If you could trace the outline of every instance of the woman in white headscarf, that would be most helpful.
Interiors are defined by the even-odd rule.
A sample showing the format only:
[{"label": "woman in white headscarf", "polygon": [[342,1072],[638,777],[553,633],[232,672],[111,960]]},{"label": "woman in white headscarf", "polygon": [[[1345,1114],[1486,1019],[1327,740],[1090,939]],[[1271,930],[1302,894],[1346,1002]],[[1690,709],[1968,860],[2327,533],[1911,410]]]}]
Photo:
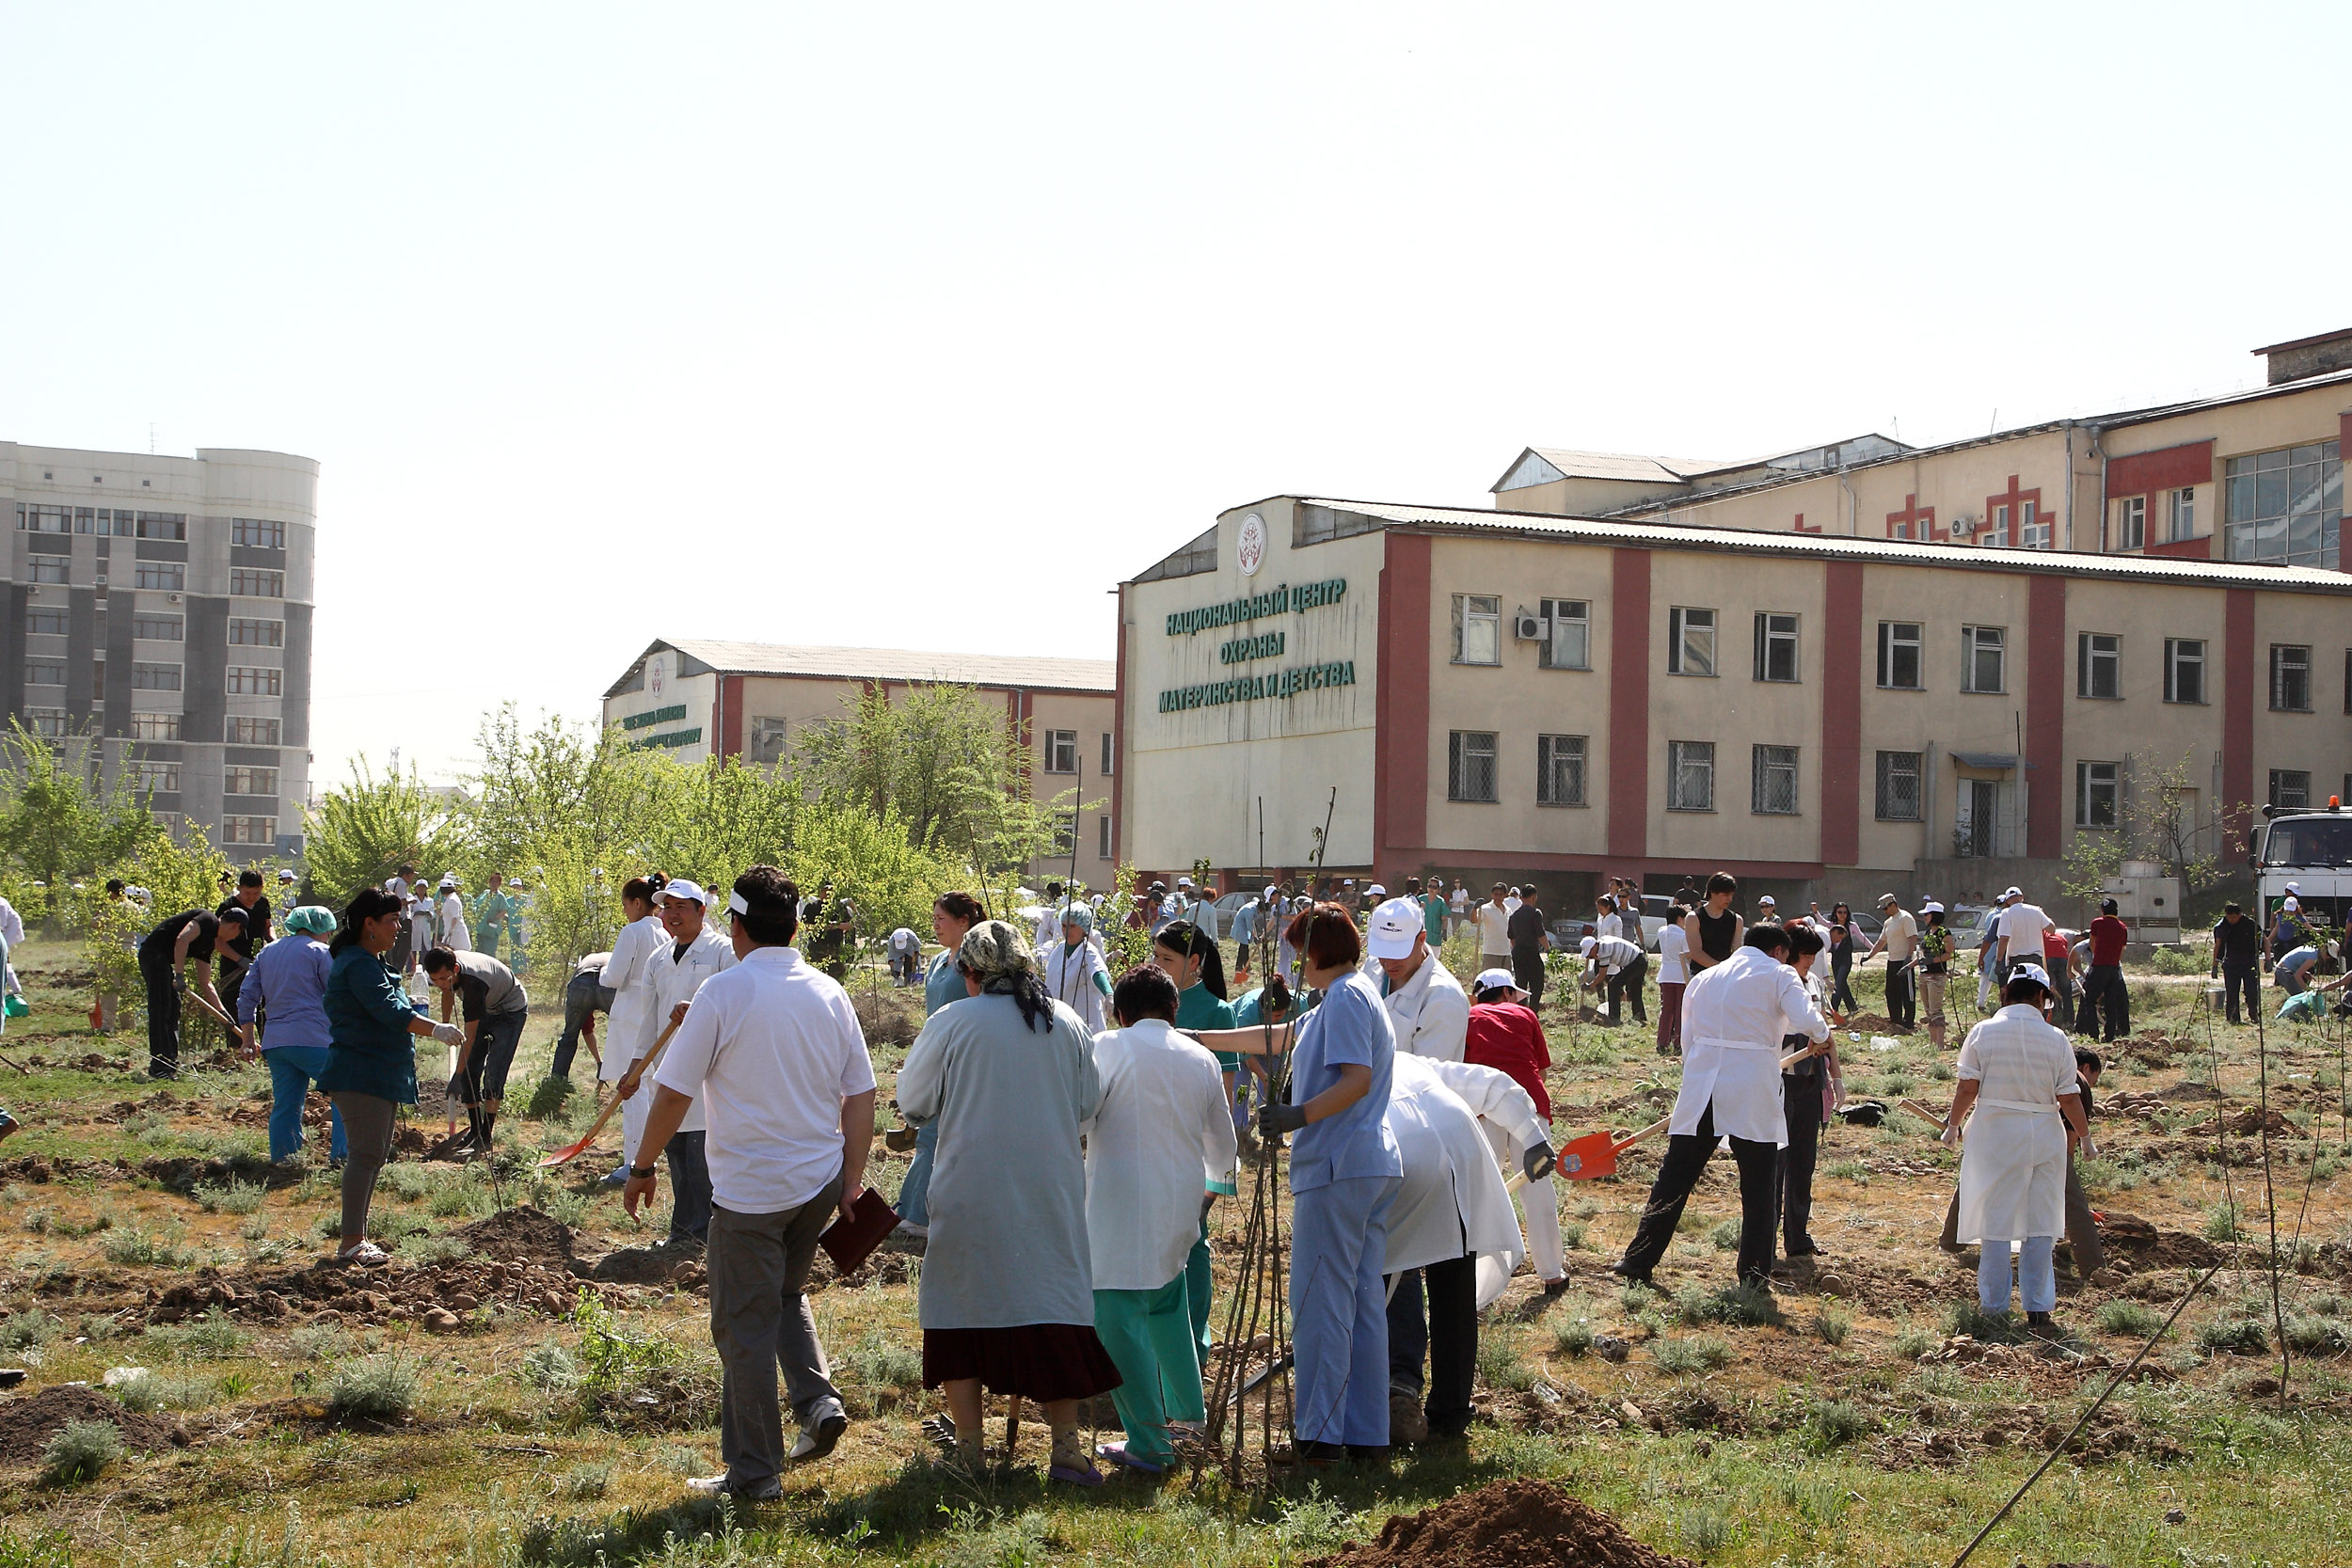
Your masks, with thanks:
[{"label": "woman in white headscarf", "polygon": [[2053,1251],[2056,1238],[2065,1233],[2065,1184],[2070,1148],[2086,1128],[2072,1044],[2042,1014],[2053,993],[2044,969],[2030,961],[2018,966],[2004,988],[2001,1010],[1972,1028],[1962,1047],[1957,1066],[1958,1085],[1946,1132],[1945,1141],[1963,1145],[1956,1238],[1981,1245],[1979,1277],[1980,1306],[1987,1315],[2007,1315],[2010,1298],[2010,1242],[2018,1242],[2017,1286],[2030,1325],[2048,1325],[2057,1301]]},{"label": "woman in white headscarf", "polygon": [[1102,1033],[1104,1027],[1104,1004],[1112,990],[1111,979],[1102,955],[1090,940],[1094,916],[1084,904],[1072,903],[1062,908],[1055,943],[1038,956],[1040,968],[1048,994],[1076,1014],[1090,1035]]}]

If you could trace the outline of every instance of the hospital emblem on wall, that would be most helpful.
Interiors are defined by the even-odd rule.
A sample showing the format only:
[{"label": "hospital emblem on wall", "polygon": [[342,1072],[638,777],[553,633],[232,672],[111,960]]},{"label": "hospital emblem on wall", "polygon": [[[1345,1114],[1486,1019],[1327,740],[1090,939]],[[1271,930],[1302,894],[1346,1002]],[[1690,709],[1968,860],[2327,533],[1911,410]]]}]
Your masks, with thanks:
[{"label": "hospital emblem on wall", "polygon": [[1266,525],[1262,514],[1252,512],[1245,515],[1239,525],[1235,547],[1235,561],[1244,577],[1254,576],[1263,564],[1266,549]]}]

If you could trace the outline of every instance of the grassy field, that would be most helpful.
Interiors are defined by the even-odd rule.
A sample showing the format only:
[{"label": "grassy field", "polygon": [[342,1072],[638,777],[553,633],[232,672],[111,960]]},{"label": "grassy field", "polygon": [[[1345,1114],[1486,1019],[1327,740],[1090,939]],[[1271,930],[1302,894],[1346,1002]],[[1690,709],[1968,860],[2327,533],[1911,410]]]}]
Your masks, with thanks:
[{"label": "grassy field", "polygon": [[[1044,1434],[1033,1415],[1011,1459],[982,1484],[961,1483],[925,1460],[915,1422],[937,1405],[921,1388],[912,1251],[895,1250],[813,1297],[855,1420],[834,1458],[787,1476],[786,1501],[734,1513],[684,1500],[681,1477],[715,1469],[715,1372],[694,1261],[648,1250],[660,1235],[593,1187],[614,1144],[548,1179],[532,1170],[538,1151],[576,1138],[594,1108],[589,1092],[505,1121],[497,1166],[398,1162],[388,1170],[375,1221],[396,1261],[373,1276],[319,1267],[336,1202],[331,1173],[267,1168],[263,1070],[224,1058],[168,1086],[145,1081],[143,1037],[91,1037],[77,951],[33,942],[17,955],[34,1009],[0,1040],[0,1098],[26,1125],[0,1152],[0,1362],[29,1373],[0,1403],[0,1564],[516,1563],[833,1561],[1256,1563],[1308,1558],[1375,1533],[1382,1520],[1503,1476],[1554,1477],[1662,1550],[1728,1564],[1950,1561],[2211,1263],[2222,1265],[2132,1381],[1979,1553],[1979,1562],[2327,1563],[2351,1556],[2342,1500],[2352,1485],[2352,1235],[2338,1037],[2278,1027],[2268,1035],[2270,1158],[2293,1370],[2282,1401],[2265,1247],[2270,1226],[2253,1104],[2263,1063],[2255,1030],[2208,1021],[2192,982],[2138,978],[2135,1042],[2117,1055],[2100,1098],[2153,1097],[2131,1115],[2106,1115],[2086,1177],[2112,1228],[2110,1268],[2086,1283],[2062,1277],[2060,1344],[2011,1344],[1972,1323],[1973,1264],[1934,1245],[1957,1160],[1914,1119],[1826,1133],[1814,1228],[1830,1256],[1781,1291],[1767,1315],[1726,1292],[1739,1201],[1727,1160],[1709,1169],[1653,1291],[1618,1290],[1604,1271],[1627,1239],[1658,1155],[1645,1146],[1614,1180],[1564,1186],[1573,1289],[1547,1301],[1524,1274],[1484,1325],[1480,1421],[1470,1444],[1268,1492],[1121,1480],[1083,1497],[1042,1486]],[[1576,1022],[1549,1007],[1560,1135],[1651,1120],[1677,1077],[1643,1031]],[[1920,1037],[1848,1044],[1850,1093],[1947,1100],[1952,1068]],[[916,1009],[884,992],[871,1025],[886,1091]],[[515,1073],[516,1112],[545,1071],[556,1023],[540,1008]],[[409,1148],[444,1131],[434,1082]],[[874,1179],[893,1191],[905,1164],[877,1148]],[[497,1217],[528,1202],[552,1222]],[[93,1422],[48,1436],[60,1412]]]}]

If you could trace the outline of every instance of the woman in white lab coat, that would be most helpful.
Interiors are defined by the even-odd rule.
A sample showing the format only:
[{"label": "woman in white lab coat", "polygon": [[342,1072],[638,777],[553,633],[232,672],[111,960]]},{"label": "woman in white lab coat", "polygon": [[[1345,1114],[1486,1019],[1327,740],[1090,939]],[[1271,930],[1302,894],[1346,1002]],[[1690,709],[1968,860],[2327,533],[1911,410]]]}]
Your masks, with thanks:
[{"label": "woman in white lab coat", "polygon": [[1972,1029],[1962,1046],[1957,1066],[1958,1085],[1944,1138],[1962,1145],[1957,1238],[1980,1243],[1979,1299],[1984,1313],[2007,1315],[2010,1297],[2010,1242],[2018,1242],[2017,1288],[2031,1325],[2050,1324],[2057,1295],[2052,1254],[2056,1238],[2065,1231],[2065,1182],[2070,1147],[2086,1127],[2072,1045],[2065,1035],[2043,1020],[2052,992],[2046,973],[2038,963],[2019,965],[2003,990],[2002,1009]]},{"label": "woman in white lab coat", "polygon": [[[667,880],[659,874],[629,879],[621,890],[626,927],[615,938],[612,952],[604,972],[603,983],[613,994],[606,1031],[609,1046],[602,1058],[598,1075],[603,1082],[619,1083],[633,1061],[633,1050],[653,1012],[656,977],[651,959],[673,945],[655,908],[654,897]],[[622,1163],[602,1183],[616,1188],[626,1183],[628,1167],[633,1164],[652,1096],[633,1095],[623,1103],[624,1144]]]},{"label": "woman in white lab coat", "polygon": [[1085,904],[1073,902],[1062,909],[1049,945],[1038,948],[1038,966],[1049,994],[1077,1014],[1090,1035],[1104,1030],[1104,1004],[1111,994],[1111,980],[1102,955],[1091,941],[1092,914]]},{"label": "woman in white lab coat", "polygon": [[[1554,1155],[1532,1098],[1503,1071],[1470,1064],[1419,1057],[1397,1053],[1386,1118],[1403,1159],[1404,1181],[1390,1210],[1387,1263],[1391,1282],[1388,1308],[1391,1442],[1460,1437],[1471,1417],[1470,1396],[1477,1354],[1477,1312],[1500,1294],[1525,1250],[1518,1217],[1480,1118],[1505,1132],[1512,1147],[1525,1148],[1529,1176],[1549,1175]],[[1431,1366],[1426,1407],[1415,1396],[1423,1386],[1424,1353]]]}]

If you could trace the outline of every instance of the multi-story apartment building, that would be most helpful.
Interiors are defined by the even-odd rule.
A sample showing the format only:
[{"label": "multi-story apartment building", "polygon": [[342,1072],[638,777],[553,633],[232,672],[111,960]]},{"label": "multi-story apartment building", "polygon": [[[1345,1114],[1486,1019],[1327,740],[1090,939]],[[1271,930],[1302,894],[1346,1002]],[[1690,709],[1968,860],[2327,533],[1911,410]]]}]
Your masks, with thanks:
[{"label": "multi-story apartment building", "polygon": [[0,613],[0,688],[11,714],[39,735],[93,739],[110,778],[126,768],[151,791],[152,809],[169,825],[198,824],[230,854],[298,854],[308,789],[317,464],[309,458],[260,451],[199,450],[194,458],[0,444],[0,513],[15,522]]}]

